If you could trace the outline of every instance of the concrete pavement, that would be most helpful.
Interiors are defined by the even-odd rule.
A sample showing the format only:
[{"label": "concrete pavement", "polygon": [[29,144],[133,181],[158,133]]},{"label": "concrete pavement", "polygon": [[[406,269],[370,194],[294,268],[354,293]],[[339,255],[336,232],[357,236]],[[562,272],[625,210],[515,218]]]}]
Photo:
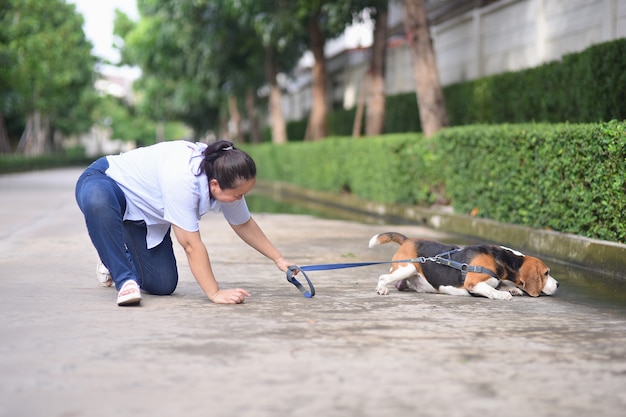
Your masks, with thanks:
[{"label": "concrete pavement", "polygon": [[[73,185],[81,170],[68,169],[0,176],[0,417],[73,416],[338,416],[531,416],[622,416],[626,407],[626,310],[569,302],[566,297],[517,298],[507,302],[478,298],[394,292],[386,297],[375,295],[376,278],[388,267],[380,266],[310,273],[318,295],[306,300],[269,261],[241,242],[218,214],[203,218],[202,233],[221,286],[246,288],[254,295],[242,305],[221,306],[210,303],[192,278],[183,253],[177,248],[181,280],[177,291],[169,298],[145,295],[141,307],[116,307],[114,289],[100,287],[95,278],[96,255],[73,197]],[[255,218],[287,258],[302,265],[326,263],[389,260],[394,245],[368,249],[367,242],[373,234],[394,229],[409,235],[451,240],[455,237],[420,227],[359,224],[297,215],[255,214]]]}]

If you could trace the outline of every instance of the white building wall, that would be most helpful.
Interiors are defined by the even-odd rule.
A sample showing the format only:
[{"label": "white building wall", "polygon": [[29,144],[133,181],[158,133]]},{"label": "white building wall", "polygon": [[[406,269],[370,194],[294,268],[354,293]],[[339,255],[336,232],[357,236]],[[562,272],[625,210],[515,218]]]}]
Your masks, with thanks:
[{"label": "white building wall", "polygon": [[473,11],[431,28],[442,84],[445,85],[509,71],[516,71],[536,66],[559,59],[565,54],[582,51],[592,45],[619,38],[626,37],[626,0],[504,0]]},{"label": "white building wall", "polygon": [[604,12],[611,16],[616,16],[611,20],[612,24],[608,28],[605,37],[606,40],[617,39],[626,37],[626,1],[618,1],[614,7],[611,1],[609,6],[605,7],[608,9]]},{"label": "white building wall", "polygon": [[411,57],[405,48],[392,47],[387,49],[385,87],[386,94],[392,95],[408,91],[414,89],[415,82],[413,76],[412,70]]}]

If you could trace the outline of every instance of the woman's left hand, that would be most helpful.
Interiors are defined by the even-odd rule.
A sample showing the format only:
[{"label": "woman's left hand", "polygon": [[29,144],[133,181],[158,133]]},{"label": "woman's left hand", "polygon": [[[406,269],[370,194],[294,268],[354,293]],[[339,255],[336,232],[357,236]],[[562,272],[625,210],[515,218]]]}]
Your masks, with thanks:
[{"label": "woman's left hand", "polygon": [[287,260],[282,257],[281,257],[276,260],[275,259],[275,263],[280,270],[284,272],[286,272],[287,271],[289,266],[291,266],[296,265],[296,264]]}]

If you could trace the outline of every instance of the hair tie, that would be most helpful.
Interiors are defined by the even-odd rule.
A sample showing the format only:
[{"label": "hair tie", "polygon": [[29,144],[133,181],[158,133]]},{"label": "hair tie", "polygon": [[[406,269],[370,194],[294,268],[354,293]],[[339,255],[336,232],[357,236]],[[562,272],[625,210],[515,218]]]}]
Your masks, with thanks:
[{"label": "hair tie", "polygon": [[223,151],[233,150],[234,149],[233,146],[229,146],[224,148],[220,149]]}]

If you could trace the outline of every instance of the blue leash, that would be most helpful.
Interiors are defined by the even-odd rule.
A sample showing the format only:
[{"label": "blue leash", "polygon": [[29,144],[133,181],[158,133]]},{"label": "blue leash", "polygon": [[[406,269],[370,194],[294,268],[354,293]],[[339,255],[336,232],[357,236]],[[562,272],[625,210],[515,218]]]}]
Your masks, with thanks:
[{"label": "blue leash", "polygon": [[[298,288],[306,298],[312,298],[315,294],[314,286],[308,277],[305,271],[331,270],[385,264],[405,262],[418,263],[424,263],[431,261],[443,265],[451,267],[460,271],[464,280],[468,272],[484,273],[499,279],[497,275],[492,271],[481,266],[475,266],[455,261],[450,259],[450,255],[460,250],[454,250],[431,257],[421,257],[410,259],[392,261],[372,262],[350,263],[323,264],[303,266],[292,265],[288,267],[287,276],[287,280]],[[308,283],[309,289],[308,291],[293,275],[300,271]]]},{"label": "blue leash", "polygon": [[[315,290],[313,285],[305,271],[311,271],[328,270],[350,268],[367,266],[392,263],[397,262],[415,262],[424,263],[429,259],[424,257],[418,257],[420,258],[401,260],[377,262],[346,263],[324,264],[301,266],[295,265],[289,266],[286,275],[287,280],[298,288],[306,298],[312,298],[315,294]],[[309,288],[308,290],[295,278],[294,273],[301,272],[307,283]]]}]

